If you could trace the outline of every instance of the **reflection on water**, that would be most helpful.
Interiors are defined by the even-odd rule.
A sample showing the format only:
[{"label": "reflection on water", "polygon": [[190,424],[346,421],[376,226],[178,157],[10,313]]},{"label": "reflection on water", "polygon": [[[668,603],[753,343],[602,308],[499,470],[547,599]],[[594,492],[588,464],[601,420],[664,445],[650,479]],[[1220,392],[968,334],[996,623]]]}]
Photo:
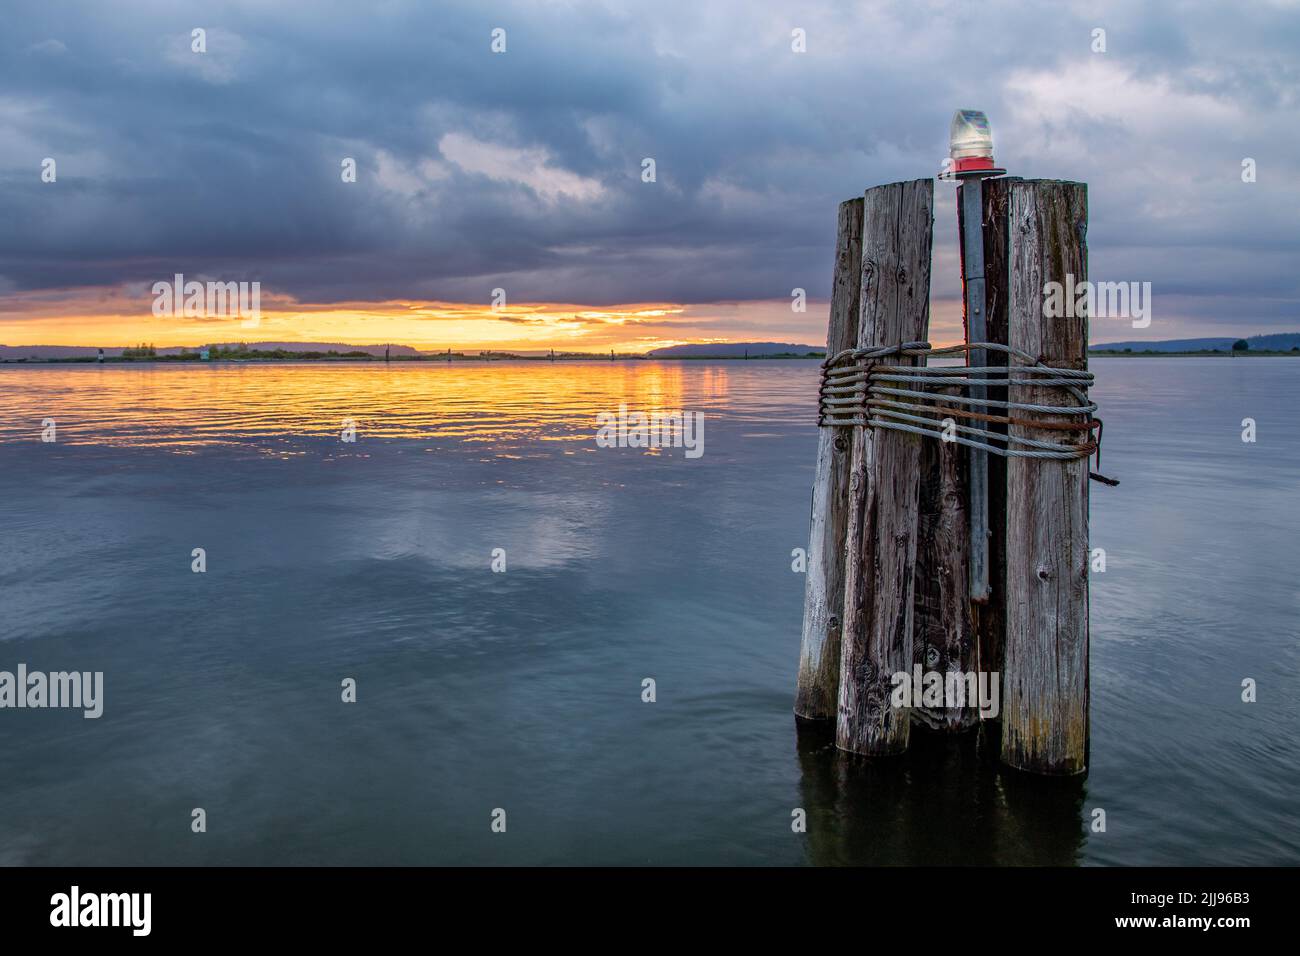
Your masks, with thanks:
[{"label": "reflection on water", "polygon": [[808,811],[808,861],[817,865],[1075,865],[1084,844],[1083,806],[1084,784],[1078,779],[1040,779],[1000,767],[997,757],[999,742],[995,723],[953,737],[914,728],[907,757],[872,761],[836,750],[832,722],[796,721],[803,807]]},{"label": "reflection on water", "polygon": [[305,436],[338,434],[347,418],[370,437],[389,439],[449,438],[489,443],[498,449],[517,449],[537,440],[588,441],[598,412],[617,410],[621,401],[634,410],[740,411],[766,419],[788,413],[794,394],[774,394],[751,378],[746,393],[733,396],[728,368],[718,365],[648,362],[515,362],[483,363],[305,363],[182,365],[146,364],[141,365],[0,367],[0,441],[35,437],[44,418],[55,419],[61,443],[173,448],[239,443],[279,435]]}]

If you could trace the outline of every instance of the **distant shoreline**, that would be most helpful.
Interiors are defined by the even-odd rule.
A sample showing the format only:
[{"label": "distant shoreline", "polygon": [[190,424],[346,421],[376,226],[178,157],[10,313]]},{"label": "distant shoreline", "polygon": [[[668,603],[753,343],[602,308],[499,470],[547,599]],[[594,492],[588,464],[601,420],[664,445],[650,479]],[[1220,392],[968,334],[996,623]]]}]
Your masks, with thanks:
[{"label": "distant shoreline", "polygon": [[1095,349],[1088,352],[1089,357],[1109,357],[1136,358],[1195,357],[1243,358],[1260,357],[1300,357],[1300,350],[1257,350],[1237,351],[1211,350],[1182,351],[1130,350],[1109,350]]},{"label": "distant shoreline", "polygon": [[[382,363],[485,364],[504,362],[548,363],[554,362],[671,361],[675,362],[824,361],[825,353],[781,354],[751,356],[713,355],[659,356],[639,354],[565,354],[552,357],[498,353],[487,355],[467,355],[455,353],[449,358],[445,355],[407,355],[337,354],[307,352],[298,354],[230,356],[202,359],[197,353],[163,356],[104,357],[28,358],[0,359],[1,366],[85,365],[244,365],[290,363],[362,364]],[[1092,349],[1087,353],[1089,357],[1122,358],[1221,358],[1300,357],[1300,349],[1231,351],[1217,350],[1177,351]]]},{"label": "distant shoreline", "polygon": [[237,357],[225,356],[209,359],[187,354],[171,356],[139,357],[106,357],[102,360],[92,357],[0,359],[0,365],[137,365],[142,364],[187,365],[266,364],[293,362],[316,363],[423,363],[444,364],[514,362],[547,363],[565,361],[602,362],[636,360],[641,361],[723,361],[732,362],[782,360],[823,361],[824,354],[787,354],[752,356],[658,356],[631,354],[599,355],[558,355],[554,357],[495,354],[488,356],[455,355],[449,360],[446,355],[416,356],[332,355],[321,353],[302,353],[294,355],[277,355]]}]

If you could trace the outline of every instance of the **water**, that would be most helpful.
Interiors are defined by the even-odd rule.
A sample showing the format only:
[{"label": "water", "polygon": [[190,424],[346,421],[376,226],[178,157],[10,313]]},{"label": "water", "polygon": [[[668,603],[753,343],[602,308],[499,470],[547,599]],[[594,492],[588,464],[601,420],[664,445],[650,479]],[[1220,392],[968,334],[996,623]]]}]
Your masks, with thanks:
[{"label": "water", "polygon": [[[76,711],[0,710],[0,864],[595,863],[599,864],[1002,863],[1300,863],[1298,702],[1300,587],[1297,583],[1300,365],[1285,359],[1104,359],[1093,362],[1106,430],[1101,471],[1123,479],[1118,489],[1093,485],[1092,539],[1108,556],[1092,587],[1092,771],[1085,783],[1060,783],[999,770],[986,742],[916,736],[908,758],[868,764],[838,756],[823,734],[797,731],[791,712],[804,579],[790,569],[792,548],[806,546],[817,364],[804,362],[43,367],[0,369],[0,669],[104,671],[105,716],[87,721]],[[705,411],[705,455],[595,447],[595,414],[629,406]],[[794,807],[808,810],[808,834],[790,832]],[[1240,702],[1244,677],[1258,681],[1258,704]],[[358,703],[341,703],[340,681],[356,679]],[[1257,420],[1258,442],[1241,442],[1242,418]],[[194,807],[207,811],[208,832],[190,832]],[[507,810],[507,833],[490,831],[493,809]],[[38,440],[44,418],[56,420],[57,442]],[[190,572],[195,547],[206,549],[207,573]],[[644,677],[657,681],[657,703],[641,702]],[[490,571],[494,548],[506,549],[507,572]],[[359,429],[355,445],[338,440],[346,418]],[[1094,809],[1106,810],[1106,833],[1091,832]]]}]

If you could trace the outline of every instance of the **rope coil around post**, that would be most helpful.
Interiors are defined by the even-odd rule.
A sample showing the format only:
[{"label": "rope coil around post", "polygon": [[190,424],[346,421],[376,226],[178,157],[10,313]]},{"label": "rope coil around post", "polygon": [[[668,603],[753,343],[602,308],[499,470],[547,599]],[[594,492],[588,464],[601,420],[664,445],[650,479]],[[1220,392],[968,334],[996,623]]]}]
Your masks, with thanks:
[{"label": "rope coil around post", "polygon": [[[1099,456],[1102,421],[1094,416],[1099,407],[1086,394],[1095,377],[1086,370],[1050,367],[1024,351],[999,343],[978,342],[935,348],[925,341],[842,351],[823,362],[819,399],[819,427],[859,426],[890,429],[958,443],[1004,457],[1069,461]],[[971,397],[972,385],[999,387],[1013,385],[1043,387],[1060,393],[1062,404],[1038,404]],[[973,350],[1007,354],[1008,366],[953,367],[891,364],[887,360],[963,354]],[[1084,440],[1056,442],[1022,437],[957,423],[957,419],[1079,434]],[[1044,416],[1062,416],[1066,421],[1047,421]],[[1096,480],[1118,483],[1094,474]]]}]

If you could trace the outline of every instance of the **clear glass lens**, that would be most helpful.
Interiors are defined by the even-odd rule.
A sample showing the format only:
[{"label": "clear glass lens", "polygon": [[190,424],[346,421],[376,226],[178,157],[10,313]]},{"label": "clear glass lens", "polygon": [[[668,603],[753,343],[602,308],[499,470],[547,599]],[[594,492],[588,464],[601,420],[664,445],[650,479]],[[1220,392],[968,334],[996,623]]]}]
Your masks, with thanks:
[{"label": "clear glass lens", "polygon": [[987,117],[981,110],[957,110],[953,117],[950,132],[950,155],[953,160],[970,157],[991,157],[993,152],[992,136]]}]

